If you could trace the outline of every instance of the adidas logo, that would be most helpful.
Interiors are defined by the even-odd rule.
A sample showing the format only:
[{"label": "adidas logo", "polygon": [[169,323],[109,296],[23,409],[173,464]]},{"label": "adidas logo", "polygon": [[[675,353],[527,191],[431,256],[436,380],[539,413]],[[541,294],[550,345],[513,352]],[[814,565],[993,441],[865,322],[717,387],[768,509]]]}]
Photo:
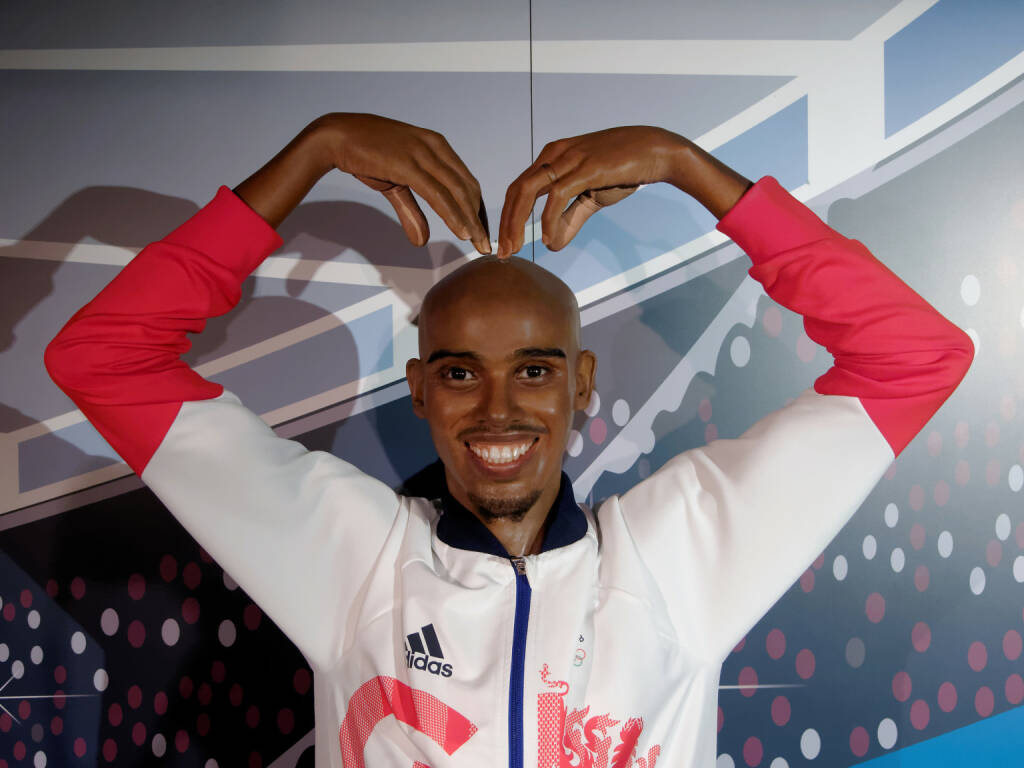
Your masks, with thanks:
[{"label": "adidas logo", "polygon": [[447,678],[452,676],[453,668],[451,664],[443,662],[444,656],[436,633],[431,623],[422,627],[420,631],[412,633],[406,636],[405,647],[406,663],[408,668],[426,671],[432,674]]}]

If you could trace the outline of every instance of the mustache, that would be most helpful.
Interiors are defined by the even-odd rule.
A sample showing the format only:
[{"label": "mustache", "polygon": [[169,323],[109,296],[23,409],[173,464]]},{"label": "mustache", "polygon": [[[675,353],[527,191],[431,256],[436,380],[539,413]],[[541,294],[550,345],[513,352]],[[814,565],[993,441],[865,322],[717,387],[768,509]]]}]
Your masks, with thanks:
[{"label": "mustache", "polygon": [[510,423],[498,426],[482,425],[467,428],[458,433],[457,439],[464,440],[474,436],[487,436],[492,437],[507,434],[521,434],[525,433],[530,434],[542,435],[547,433],[546,428],[530,424]]}]

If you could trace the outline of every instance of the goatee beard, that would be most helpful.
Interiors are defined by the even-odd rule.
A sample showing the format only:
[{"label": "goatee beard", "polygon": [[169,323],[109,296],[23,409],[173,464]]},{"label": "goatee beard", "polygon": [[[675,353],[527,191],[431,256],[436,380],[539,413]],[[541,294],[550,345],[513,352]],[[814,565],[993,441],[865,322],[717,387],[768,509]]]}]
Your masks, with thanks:
[{"label": "goatee beard", "polygon": [[527,495],[509,498],[501,497],[486,498],[469,494],[469,499],[476,507],[480,516],[487,522],[498,520],[506,520],[519,523],[541,496],[541,490],[536,490]]}]

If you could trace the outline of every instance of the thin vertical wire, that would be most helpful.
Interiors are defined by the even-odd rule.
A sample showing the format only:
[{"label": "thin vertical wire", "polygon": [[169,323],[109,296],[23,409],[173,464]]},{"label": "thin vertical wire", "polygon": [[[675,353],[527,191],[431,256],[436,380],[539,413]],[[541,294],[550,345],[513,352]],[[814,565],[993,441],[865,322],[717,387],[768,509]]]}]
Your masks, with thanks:
[{"label": "thin vertical wire", "polygon": [[[528,25],[529,47],[529,90],[530,108],[529,112],[530,126],[530,164],[534,161],[535,157],[534,150],[534,134],[535,130],[534,121],[533,62],[532,5],[532,0],[528,0]],[[531,246],[531,261],[536,262],[535,249],[536,237],[531,237],[530,248]],[[531,209],[531,234],[535,231],[536,223],[534,209]]]}]

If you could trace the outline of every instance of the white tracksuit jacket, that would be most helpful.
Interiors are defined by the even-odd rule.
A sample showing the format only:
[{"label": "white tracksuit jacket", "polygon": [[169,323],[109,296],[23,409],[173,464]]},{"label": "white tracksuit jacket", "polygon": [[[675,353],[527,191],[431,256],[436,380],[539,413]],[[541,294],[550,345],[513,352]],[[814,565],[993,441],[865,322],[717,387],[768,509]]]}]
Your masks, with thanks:
[{"label": "white tracksuit jacket", "polygon": [[720,665],[734,645],[815,558],[854,512],[893,459],[955,388],[973,356],[971,342],[857,243],[841,237],[767,177],[750,190],[718,225],[752,257],[752,274],[777,301],[804,315],[808,334],[834,354],[836,364],[794,403],[764,418],[737,440],[720,440],[678,456],[623,496],[610,498],[593,511],[578,508],[565,477],[541,554],[511,559],[479,521],[453,501],[403,497],[336,457],[279,438],[232,395],[198,376],[177,358],[189,345],[184,335],[237,303],[243,279],[281,242],[274,232],[227,189],[175,232],[144,250],[96,299],[75,315],[46,351],[50,374],[192,534],[298,646],[315,671],[316,765],[335,768],[471,766],[629,768],[712,766],[714,762]]}]

